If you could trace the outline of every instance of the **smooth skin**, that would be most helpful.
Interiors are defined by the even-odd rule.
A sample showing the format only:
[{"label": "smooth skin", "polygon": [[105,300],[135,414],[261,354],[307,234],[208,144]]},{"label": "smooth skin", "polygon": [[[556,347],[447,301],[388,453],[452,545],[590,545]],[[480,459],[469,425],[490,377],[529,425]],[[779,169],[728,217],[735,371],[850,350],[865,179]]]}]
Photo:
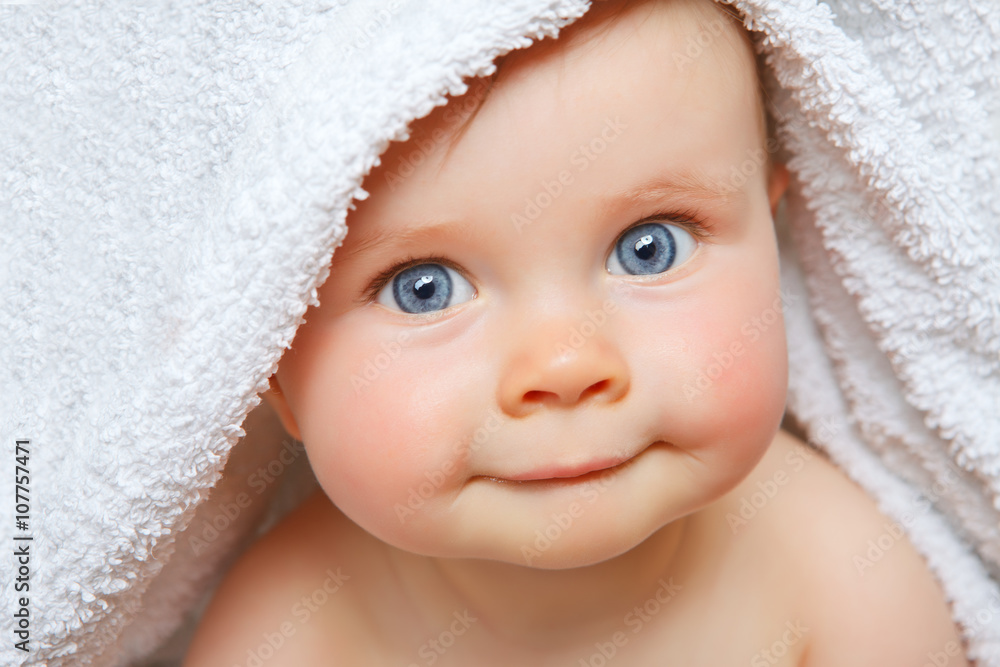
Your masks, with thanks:
[{"label": "smooth skin", "polygon": [[[788,369],[773,215],[789,179],[785,166],[761,163],[767,144],[751,51],[734,23],[707,0],[599,4],[559,36],[508,56],[496,88],[471,120],[461,97],[412,124],[410,140],[390,146],[364,184],[371,196],[348,215],[349,234],[334,256],[331,272],[266,394],[290,434],[302,440],[323,492],[313,496],[240,558],[214,596],[190,649],[185,666],[267,665],[599,665],[760,665],[851,666],[924,665],[938,651],[954,666],[967,665],[940,587],[904,535],[869,569],[856,562],[890,525],[867,496],[815,451],[781,429]],[[700,34],[710,42],[695,58],[682,58]],[[417,313],[435,294],[445,306]],[[747,520],[745,502],[767,499]],[[417,270],[394,268],[412,257]]]}]

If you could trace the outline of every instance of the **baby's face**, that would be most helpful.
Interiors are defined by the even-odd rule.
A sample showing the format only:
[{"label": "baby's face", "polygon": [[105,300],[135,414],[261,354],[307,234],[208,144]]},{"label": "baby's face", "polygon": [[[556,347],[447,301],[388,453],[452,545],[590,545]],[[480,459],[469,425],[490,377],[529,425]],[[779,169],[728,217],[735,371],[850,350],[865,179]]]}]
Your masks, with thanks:
[{"label": "baby's face", "polygon": [[[718,499],[751,471],[778,429],[785,401],[787,364],[771,203],[783,186],[768,187],[752,57],[715,12],[647,2],[625,13],[604,35],[584,32],[568,45],[548,40],[509,57],[497,87],[449,153],[449,137],[462,97],[413,124],[410,141],[393,144],[364,184],[371,196],[349,214],[347,239],[335,253],[331,273],[279,368],[277,379],[319,482],[332,501],[358,524],[390,545],[431,556],[487,558],[548,569],[586,565],[626,552],[661,527]],[[589,16],[563,33],[592,28]]]}]

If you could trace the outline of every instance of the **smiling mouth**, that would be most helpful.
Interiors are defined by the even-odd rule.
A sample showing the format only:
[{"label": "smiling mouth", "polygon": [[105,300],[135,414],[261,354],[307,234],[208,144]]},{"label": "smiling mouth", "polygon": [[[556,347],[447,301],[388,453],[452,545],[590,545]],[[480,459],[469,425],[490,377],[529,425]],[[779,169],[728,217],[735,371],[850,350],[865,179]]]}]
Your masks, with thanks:
[{"label": "smiling mouth", "polygon": [[483,476],[484,479],[505,484],[525,486],[563,486],[584,483],[615,474],[633,463],[646,451],[655,444],[667,444],[662,441],[656,441],[634,455],[624,459],[620,458],[604,459],[570,467],[552,467],[537,470],[507,478],[491,476]]}]

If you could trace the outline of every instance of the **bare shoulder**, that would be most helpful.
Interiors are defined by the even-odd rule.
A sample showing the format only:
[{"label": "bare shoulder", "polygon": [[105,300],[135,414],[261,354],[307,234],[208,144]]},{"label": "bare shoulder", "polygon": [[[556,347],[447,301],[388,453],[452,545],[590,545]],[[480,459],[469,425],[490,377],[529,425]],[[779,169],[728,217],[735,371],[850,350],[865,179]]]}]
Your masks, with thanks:
[{"label": "bare shoulder", "polygon": [[905,527],[882,514],[873,500],[822,454],[787,432],[780,431],[766,462],[754,473],[755,483],[787,479],[775,498],[771,524],[787,536],[781,541],[798,564],[803,585],[804,617],[811,620],[812,628],[803,667],[911,665],[933,664],[967,667],[962,642],[940,584],[907,537]]},{"label": "bare shoulder", "polygon": [[324,664],[350,664],[349,648],[345,640],[342,655],[331,654],[331,645],[339,646],[336,635],[347,637],[364,630],[360,615],[347,613],[351,605],[351,575],[340,566],[338,556],[347,548],[339,543],[350,538],[350,527],[321,491],[308,498],[245,552],[227,573],[203,615],[185,659],[184,667],[209,667],[265,664],[272,666],[315,664],[317,651],[325,650],[325,657],[344,661]]}]

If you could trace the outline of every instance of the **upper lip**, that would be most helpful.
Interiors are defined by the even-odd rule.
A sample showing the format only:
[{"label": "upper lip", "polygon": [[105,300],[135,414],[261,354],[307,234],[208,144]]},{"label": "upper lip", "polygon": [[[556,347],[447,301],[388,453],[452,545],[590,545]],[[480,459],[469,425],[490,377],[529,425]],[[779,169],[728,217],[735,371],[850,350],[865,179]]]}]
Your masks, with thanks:
[{"label": "upper lip", "polygon": [[506,478],[512,481],[532,481],[548,479],[567,478],[577,477],[588,473],[613,467],[632,457],[625,458],[599,459],[579,464],[562,466],[560,465],[543,467],[524,473],[520,473]]}]

